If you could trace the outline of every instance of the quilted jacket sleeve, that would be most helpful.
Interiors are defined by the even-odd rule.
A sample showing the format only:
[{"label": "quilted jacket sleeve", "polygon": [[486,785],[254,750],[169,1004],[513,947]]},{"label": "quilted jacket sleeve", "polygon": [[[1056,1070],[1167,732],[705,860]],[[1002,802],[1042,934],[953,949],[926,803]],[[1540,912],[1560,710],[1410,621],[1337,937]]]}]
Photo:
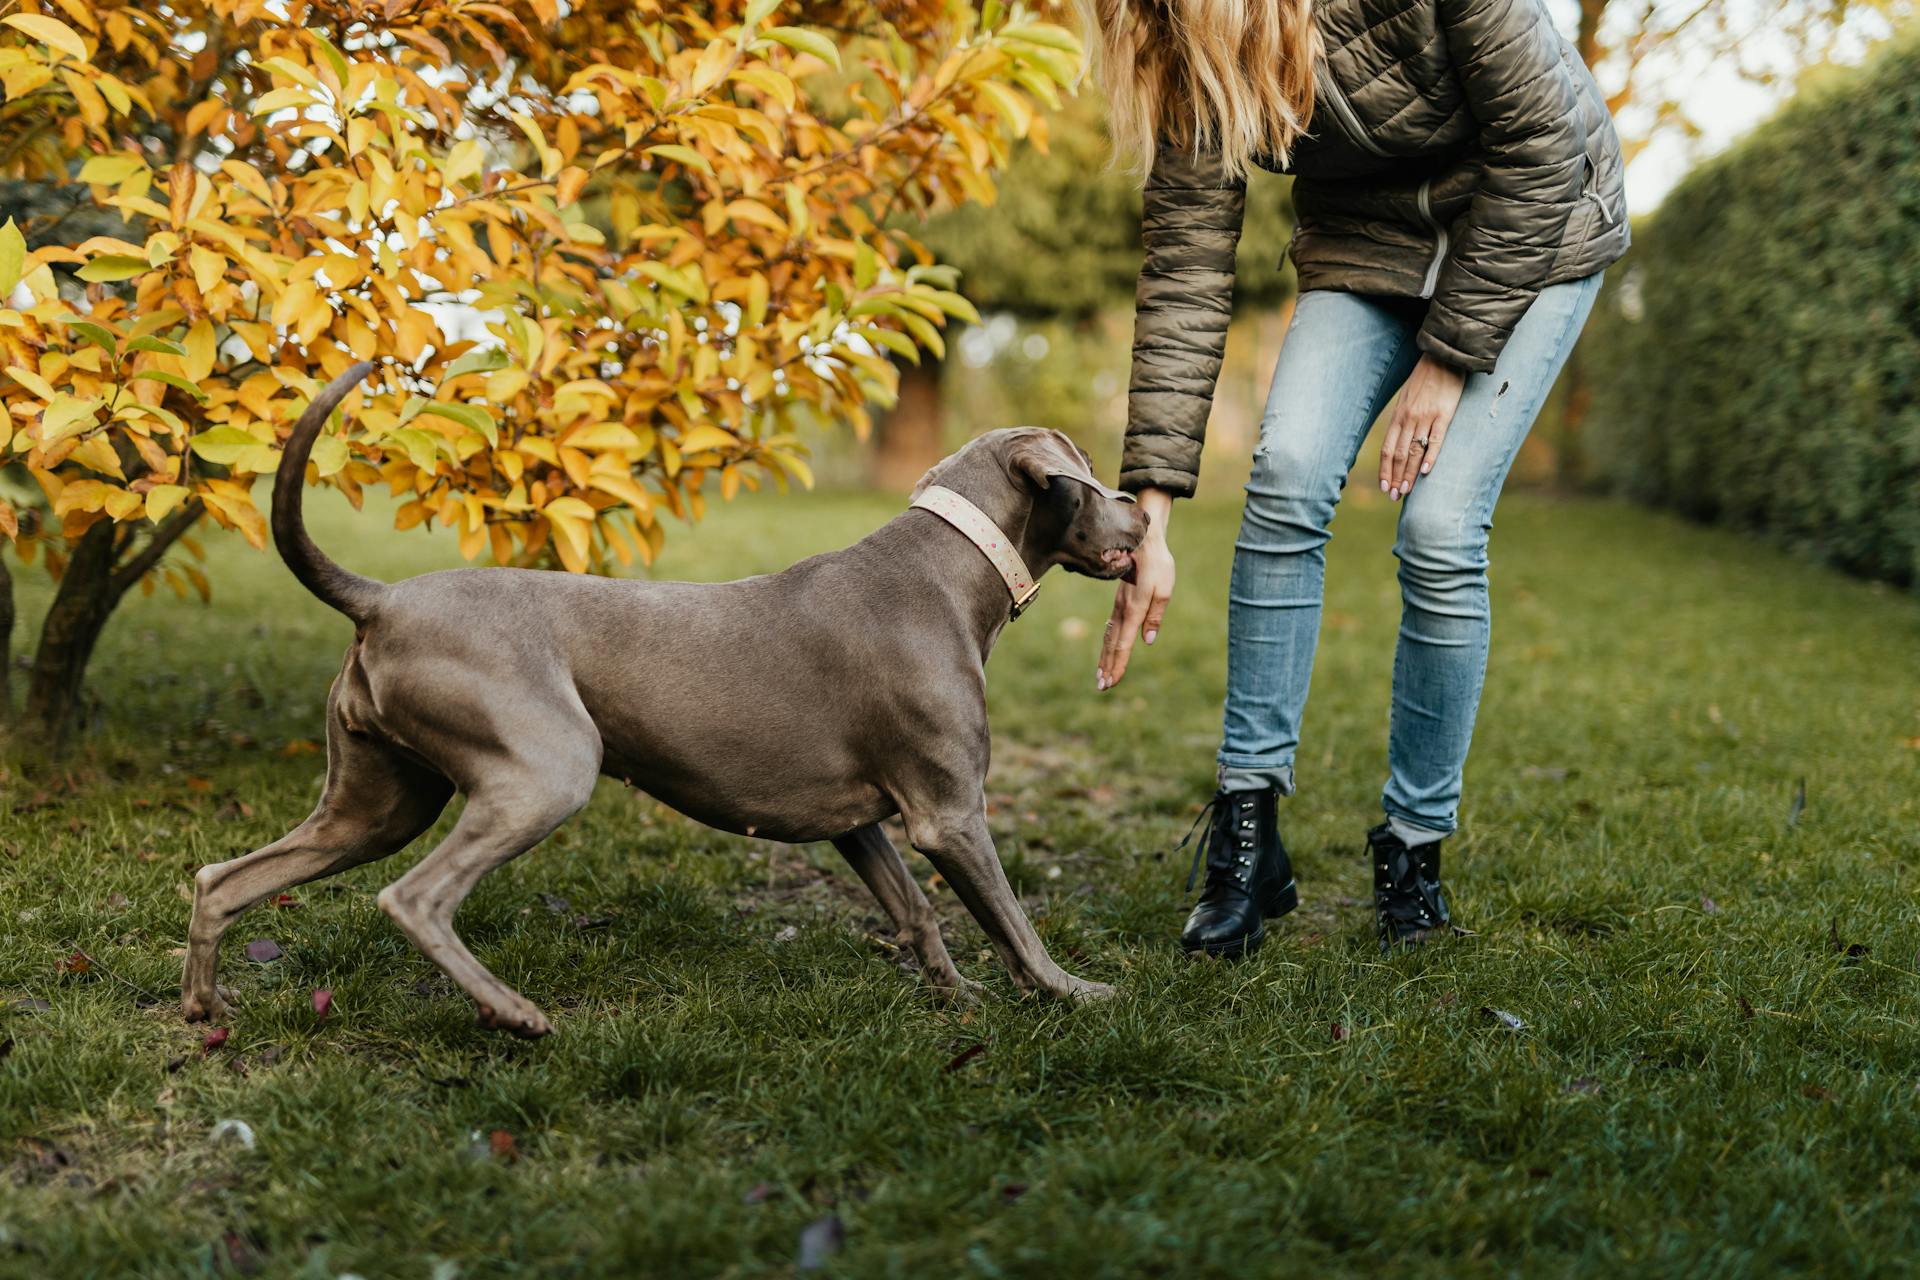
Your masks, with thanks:
[{"label": "quilted jacket sleeve", "polygon": [[1219,159],[1165,146],[1159,150],[1143,192],[1142,234],[1145,256],[1138,279],[1127,429],[1119,485],[1127,492],[1154,486],[1185,497],[1194,491],[1213,392],[1221,366],[1232,305],[1236,251],[1244,215],[1245,181],[1228,178]]},{"label": "quilted jacket sleeve", "polygon": [[1560,40],[1539,0],[1438,0],[1439,23],[1470,108],[1481,130],[1484,173],[1436,282],[1433,300],[1417,341],[1421,349],[1457,367],[1477,371],[1489,370],[1551,269],[1569,221],[1582,196],[1586,175],[1585,141],[1581,129],[1577,88],[1561,55]]}]

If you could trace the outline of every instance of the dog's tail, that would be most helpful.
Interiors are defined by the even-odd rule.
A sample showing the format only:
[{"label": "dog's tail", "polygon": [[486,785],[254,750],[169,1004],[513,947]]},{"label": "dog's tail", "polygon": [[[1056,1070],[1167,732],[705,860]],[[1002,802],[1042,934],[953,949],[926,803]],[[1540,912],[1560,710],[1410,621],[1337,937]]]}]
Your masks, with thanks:
[{"label": "dog's tail", "polygon": [[319,392],[296,424],[286,444],[274,483],[271,523],[276,548],[293,575],[316,597],[360,625],[369,621],[388,590],[388,585],[347,571],[323,554],[307,534],[302,514],[305,471],[314,442],[336,405],[373,371],[374,364],[364,361],[354,364]]}]

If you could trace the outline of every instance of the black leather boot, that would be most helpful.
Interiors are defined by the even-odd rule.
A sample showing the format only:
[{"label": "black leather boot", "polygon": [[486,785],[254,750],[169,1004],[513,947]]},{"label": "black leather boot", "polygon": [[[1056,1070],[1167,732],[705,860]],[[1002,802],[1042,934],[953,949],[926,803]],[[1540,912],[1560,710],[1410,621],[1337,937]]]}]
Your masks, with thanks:
[{"label": "black leather boot", "polygon": [[1384,821],[1370,830],[1367,837],[1373,872],[1377,932],[1383,952],[1421,945],[1447,928],[1451,919],[1441,890],[1439,866],[1440,839],[1410,847]]},{"label": "black leather boot", "polygon": [[1197,849],[1186,887],[1190,890],[1203,857],[1207,867],[1204,889],[1183,930],[1180,943],[1186,952],[1204,951],[1211,956],[1248,955],[1265,940],[1265,919],[1283,915],[1297,907],[1298,897],[1290,862],[1277,831],[1277,789],[1270,788],[1257,791],[1218,792],[1208,806],[1213,816],[1205,838]]}]

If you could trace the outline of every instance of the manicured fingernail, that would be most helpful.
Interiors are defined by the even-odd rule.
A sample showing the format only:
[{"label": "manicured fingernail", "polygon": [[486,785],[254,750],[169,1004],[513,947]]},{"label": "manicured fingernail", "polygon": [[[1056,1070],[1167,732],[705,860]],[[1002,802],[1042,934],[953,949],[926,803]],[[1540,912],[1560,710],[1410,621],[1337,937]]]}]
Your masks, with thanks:
[{"label": "manicured fingernail", "polygon": [[1381,492],[1390,492],[1389,485],[1385,479],[1380,482]]},{"label": "manicured fingernail", "polygon": [[1424,463],[1421,468],[1421,474],[1425,474],[1431,471],[1431,463]]},{"label": "manicured fingernail", "polygon": [[1144,642],[1150,645],[1154,644],[1157,636],[1157,630],[1148,629],[1144,634]]}]

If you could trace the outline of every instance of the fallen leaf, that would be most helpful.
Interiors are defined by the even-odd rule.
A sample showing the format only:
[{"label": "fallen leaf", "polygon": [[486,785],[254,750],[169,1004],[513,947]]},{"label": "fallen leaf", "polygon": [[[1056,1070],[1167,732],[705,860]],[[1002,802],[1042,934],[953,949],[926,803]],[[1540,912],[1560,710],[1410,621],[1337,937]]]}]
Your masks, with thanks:
[{"label": "fallen leaf", "polygon": [[1511,1031],[1518,1032],[1525,1029],[1526,1023],[1518,1016],[1510,1012],[1495,1008],[1483,1006],[1481,1012]]},{"label": "fallen leaf", "polygon": [[273,939],[254,939],[245,945],[244,952],[248,959],[257,963],[270,963],[279,959],[285,954],[282,949]]},{"label": "fallen leaf", "polygon": [[1742,1015],[1743,1019],[1750,1020],[1756,1016],[1756,1009],[1744,995],[1736,993],[1736,1000]]},{"label": "fallen leaf", "polygon": [[210,1052],[220,1048],[226,1044],[230,1033],[227,1027],[221,1026],[212,1028],[206,1033],[203,1039],[203,1052]]},{"label": "fallen leaf", "polygon": [[1011,1204],[1016,1202],[1028,1191],[1028,1184],[1021,1182],[1010,1182],[1003,1185],[1001,1189],[1001,1197],[1004,1203]]},{"label": "fallen leaf", "polygon": [[543,904],[550,913],[557,916],[565,916],[570,914],[572,909],[570,901],[564,897],[542,892],[538,895]]},{"label": "fallen leaf", "polygon": [[197,792],[209,792],[212,788],[212,781],[204,777],[189,777],[186,781],[186,786],[191,790]]},{"label": "fallen leaf", "polygon": [[790,924],[779,930],[773,937],[773,941],[777,943],[786,943],[797,939],[799,931],[796,926]]},{"label": "fallen leaf", "polygon": [[829,1215],[811,1223],[800,1232],[795,1271],[806,1272],[818,1270],[825,1266],[829,1258],[841,1249],[845,1238],[844,1226],[838,1215]]},{"label": "fallen leaf", "polygon": [[1344,1025],[1336,1021],[1330,1025],[1330,1037],[1335,1042],[1342,1042],[1348,1038],[1348,1030]]},{"label": "fallen leaf", "polygon": [[987,1051],[987,1042],[981,1041],[973,1044],[956,1055],[946,1064],[945,1071],[949,1073],[955,1072]]},{"label": "fallen leaf", "polygon": [[280,909],[300,909],[305,905],[290,894],[282,893],[269,900],[269,906]]},{"label": "fallen leaf", "polygon": [[1815,1084],[1809,1084],[1802,1087],[1801,1091],[1802,1095],[1810,1099],[1824,1101],[1832,1100],[1835,1096],[1830,1090],[1823,1086]]},{"label": "fallen leaf", "polygon": [[1592,1096],[1596,1096],[1603,1092],[1603,1087],[1597,1079],[1590,1077],[1579,1077],[1565,1085],[1565,1092]]},{"label": "fallen leaf", "polygon": [[762,1181],[757,1183],[742,1195],[742,1204],[753,1205],[761,1204],[774,1194],[777,1189],[772,1183]]},{"label": "fallen leaf", "polygon": [[104,905],[110,910],[123,910],[129,905],[129,901],[124,893],[116,891],[109,894],[104,901]]},{"label": "fallen leaf", "polygon": [[1700,900],[1702,912],[1710,916],[1720,914],[1721,909],[1715,901],[1709,896],[1702,894]]},{"label": "fallen leaf", "polygon": [[90,971],[92,967],[92,961],[83,951],[76,951],[56,963],[56,974],[84,974]]},{"label": "fallen leaf", "polygon": [[333,1001],[333,994],[331,989],[315,989],[311,996],[311,1001],[317,1022],[324,1022],[329,1016]]},{"label": "fallen leaf", "polygon": [[514,1135],[508,1131],[496,1129],[488,1134],[488,1145],[490,1153],[496,1160],[509,1163],[517,1161],[519,1156]]}]

